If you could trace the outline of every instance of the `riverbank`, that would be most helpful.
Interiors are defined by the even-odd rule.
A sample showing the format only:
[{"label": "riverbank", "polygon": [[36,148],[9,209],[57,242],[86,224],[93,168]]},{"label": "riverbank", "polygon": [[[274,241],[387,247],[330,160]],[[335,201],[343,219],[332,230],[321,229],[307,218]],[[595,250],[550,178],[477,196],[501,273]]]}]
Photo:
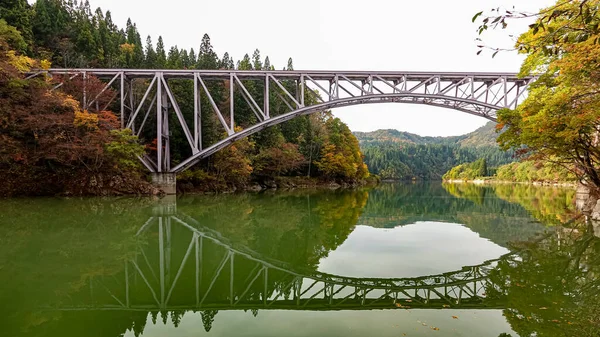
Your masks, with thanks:
[{"label": "riverbank", "polygon": [[443,180],[444,183],[465,183],[481,185],[490,184],[509,184],[528,185],[539,186],[560,187],[564,187],[576,189],[578,184],[574,182],[543,182],[537,181],[523,182],[519,182],[503,180],[499,180],[488,178],[483,178],[479,179],[466,180],[456,179],[451,179]]},{"label": "riverbank", "polygon": [[301,176],[291,177],[283,177],[279,177],[257,180],[242,186],[228,186],[217,184],[203,184],[197,185],[185,180],[177,183],[177,194],[223,194],[241,192],[258,192],[268,190],[282,190],[305,189],[331,189],[333,190],[340,189],[376,186],[381,182],[377,176],[372,176],[358,181],[334,180]]}]

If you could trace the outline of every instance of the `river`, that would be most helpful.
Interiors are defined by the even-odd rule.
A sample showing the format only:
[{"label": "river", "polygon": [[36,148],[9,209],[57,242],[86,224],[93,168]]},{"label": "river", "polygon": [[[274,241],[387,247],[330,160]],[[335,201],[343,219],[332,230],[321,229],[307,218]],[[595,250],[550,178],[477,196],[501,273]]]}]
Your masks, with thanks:
[{"label": "river", "polygon": [[325,191],[287,191],[209,196],[187,196],[157,200],[141,198],[53,198],[0,200],[0,325],[4,336],[346,336],[599,336],[600,240],[575,217],[574,190],[520,185],[479,186],[464,184],[384,184],[372,189]]}]

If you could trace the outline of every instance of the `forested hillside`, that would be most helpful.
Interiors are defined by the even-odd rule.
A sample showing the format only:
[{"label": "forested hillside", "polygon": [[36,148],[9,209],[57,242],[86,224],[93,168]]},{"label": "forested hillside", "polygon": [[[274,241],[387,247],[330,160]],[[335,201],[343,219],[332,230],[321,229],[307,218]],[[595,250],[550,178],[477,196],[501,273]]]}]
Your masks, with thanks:
[{"label": "forested hillside", "polygon": [[495,142],[497,135],[494,130],[495,124],[490,122],[473,132],[463,136],[445,137],[422,137],[414,134],[392,130],[380,130],[372,132],[355,132],[364,154],[367,165],[372,173],[377,174],[383,179],[406,180],[414,179],[423,180],[441,180],[443,175],[456,165],[473,162],[479,159],[485,159],[489,172],[494,172],[497,167],[513,161],[513,153],[501,151]]},{"label": "forested hillside", "polygon": [[[39,0],[30,6],[25,0],[3,0],[0,4],[0,17],[5,23],[0,32],[0,40],[5,43],[0,52],[6,58],[18,56],[27,57],[31,62],[12,63],[2,70],[2,76],[9,75],[9,80],[1,83],[2,94],[14,107],[10,110],[2,110],[1,126],[6,141],[20,146],[4,148],[0,162],[0,174],[34,166],[44,174],[24,174],[19,178],[35,185],[42,176],[54,176],[64,171],[77,172],[81,179],[78,191],[86,194],[84,186],[92,184],[104,168],[79,161],[55,163],[51,154],[40,153],[35,125],[27,122],[33,120],[32,115],[44,110],[32,110],[9,86],[15,83],[27,91],[33,83],[43,87],[27,101],[43,101],[45,93],[52,84],[52,79],[31,82],[23,81],[22,72],[35,67],[52,67],[134,68],[274,70],[275,66],[257,50],[236,61],[226,52],[218,56],[208,35],[203,36],[197,49],[180,49],[176,46],[168,47],[160,36],[155,45],[150,36],[143,41],[136,25],[130,19],[122,29],[112,19],[110,11],[93,10],[87,1]],[[194,185],[205,190],[220,190],[244,187],[253,182],[263,183],[281,176],[299,176],[317,178],[323,181],[357,182],[369,176],[356,139],[345,124],[326,111],[320,113],[296,118],[280,126],[272,127],[217,153],[178,178],[186,186]],[[102,129],[97,126],[104,116],[116,118],[110,111],[89,110],[81,111],[75,109],[82,98],[82,80],[75,78],[60,88],[74,103],[61,117],[66,124],[75,125],[75,111],[90,124],[82,127],[91,132]],[[193,122],[193,84],[182,81],[170,81],[170,86],[188,123]],[[223,138],[225,131],[214,114],[203,113],[201,120],[204,148]],[[235,127],[244,129],[256,122],[256,117],[248,105],[244,104],[243,97],[235,96]],[[170,135],[172,159],[176,162],[185,157],[189,152],[182,130],[174,129]],[[207,81],[207,87],[218,106],[228,107],[230,98],[224,89],[227,81]],[[156,151],[155,134],[142,133],[139,140],[149,155]],[[271,116],[287,113],[289,108],[275,95],[270,98]],[[43,194],[65,193],[73,189],[60,183]],[[264,90],[259,83],[244,83],[249,91],[258,93]],[[33,162],[21,148],[35,148],[37,159]],[[209,101],[203,93],[201,111],[212,111]],[[109,102],[112,93],[109,89],[97,99]],[[22,112],[28,118],[20,119],[10,114],[16,111]],[[293,92],[297,88],[283,80],[283,85]],[[312,93],[306,93],[305,100],[309,102],[316,99]],[[283,70],[293,70],[291,57]],[[92,95],[90,87],[94,79],[87,79],[88,94]],[[96,146],[101,154],[106,153],[107,147]],[[14,125],[25,121],[17,132]],[[146,83],[133,82],[143,88]],[[116,127],[110,124],[106,132]],[[50,105],[46,111],[55,112]]]}]

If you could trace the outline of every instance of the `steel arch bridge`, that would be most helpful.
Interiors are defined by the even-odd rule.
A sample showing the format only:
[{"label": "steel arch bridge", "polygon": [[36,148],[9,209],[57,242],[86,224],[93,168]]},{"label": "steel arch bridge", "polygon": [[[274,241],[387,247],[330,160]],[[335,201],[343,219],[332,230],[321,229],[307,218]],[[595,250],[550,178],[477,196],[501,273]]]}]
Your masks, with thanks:
[{"label": "steel arch bridge", "polygon": [[[234,142],[267,128],[300,116],[335,108],[355,105],[381,103],[397,103],[422,104],[453,109],[495,121],[497,110],[504,108],[515,108],[525,97],[528,88],[534,77],[519,77],[513,73],[406,72],[398,71],[278,71],[198,70],[73,69],[51,69],[27,74],[29,78],[46,74],[61,80],[53,89],[61,87],[65,80],[82,79],[84,84],[82,105],[85,109],[95,107],[99,111],[98,99],[109,87],[117,92],[107,106],[117,99],[120,103],[121,128],[131,128],[138,136],[146,127],[156,132],[157,154],[155,158],[148,156],[140,158],[148,170],[154,173],[179,173]],[[169,83],[174,80],[193,82],[193,118],[186,119]],[[203,149],[201,118],[202,114],[214,114],[227,134],[225,138]],[[189,147],[190,156],[178,163],[172,163],[170,149],[170,133],[174,127],[182,128]],[[242,130],[236,129],[235,96],[236,92],[248,106],[257,118],[257,123]],[[207,84],[218,80],[223,84],[229,106],[218,106]],[[86,92],[85,81],[92,76],[105,81],[104,89],[93,96]],[[288,112],[272,116],[271,97],[278,97],[287,108]],[[251,93],[248,84],[253,82],[260,84],[262,93]],[[202,99],[209,101],[210,111],[202,111]],[[169,115],[175,115],[178,125],[169,125]],[[139,90],[139,83],[141,79],[143,91],[134,90],[134,80]],[[148,125],[147,120],[152,120],[153,125]]]},{"label": "steel arch bridge", "polygon": [[[301,272],[283,262],[270,259],[246,247],[233,244],[218,232],[201,226],[197,221],[181,213],[167,212],[149,218],[136,235],[148,235],[158,239],[158,245],[140,246],[136,256],[126,261],[123,274],[90,278],[89,295],[87,302],[67,303],[41,308],[47,310],[72,311],[99,310],[145,311],[202,310],[308,310],[314,311],[347,310],[454,308],[471,309],[500,309],[505,307],[505,295],[500,295],[490,299],[485,292],[498,292],[499,288],[488,276],[500,261],[511,264],[518,263],[518,255],[511,253],[475,266],[465,267],[461,270],[435,275],[410,278],[360,278],[340,276],[317,272]],[[189,246],[172,246],[172,236],[176,226],[188,233]],[[221,256],[219,263],[210,265],[205,255],[213,252],[212,258]],[[245,268],[237,268],[238,264],[244,264]]]}]

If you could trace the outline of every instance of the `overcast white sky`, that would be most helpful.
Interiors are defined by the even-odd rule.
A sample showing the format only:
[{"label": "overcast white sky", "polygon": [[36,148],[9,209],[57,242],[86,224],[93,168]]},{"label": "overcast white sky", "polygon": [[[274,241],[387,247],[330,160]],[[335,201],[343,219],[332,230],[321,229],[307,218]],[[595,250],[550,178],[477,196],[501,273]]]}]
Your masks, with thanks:
[{"label": "overcast white sky", "polygon": [[[476,12],[494,7],[511,7],[515,4],[520,9],[533,11],[552,4],[553,0],[461,0],[457,1],[439,0],[410,1],[406,0],[305,0],[299,1],[265,0],[223,0],[219,1],[193,0],[89,0],[93,10],[97,7],[112,11],[113,21],[123,28],[129,16],[136,23],[144,40],[147,35],[151,35],[155,44],[158,36],[162,35],[167,46],[176,45],[181,48],[197,48],[204,33],[208,33],[219,56],[227,51],[236,61],[257,48],[279,69],[286,65],[288,57],[293,57],[295,69],[326,70],[470,71],[518,71],[522,58],[514,53],[499,54],[494,60],[490,55],[476,56],[476,25],[470,21]],[[368,131],[391,128],[423,135],[457,135],[469,132],[486,123],[485,119],[449,109],[403,104],[382,104],[341,108],[333,112],[355,131]],[[492,45],[512,46],[505,36],[523,31],[527,25],[511,25],[508,31],[486,35]]]}]

